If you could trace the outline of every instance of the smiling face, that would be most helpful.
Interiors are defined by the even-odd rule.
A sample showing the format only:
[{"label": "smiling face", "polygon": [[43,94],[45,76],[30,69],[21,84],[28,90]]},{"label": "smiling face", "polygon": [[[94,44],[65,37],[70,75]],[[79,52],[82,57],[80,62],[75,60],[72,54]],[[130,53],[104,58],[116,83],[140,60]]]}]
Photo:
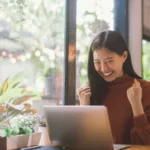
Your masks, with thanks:
[{"label": "smiling face", "polygon": [[124,52],[122,56],[121,56],[114,52],[112,52],[109,50],[105,48],[101,48],[99,49],[94,51],[93,53],[93,57],[94,65],[95,69],[98,73],[105,81],[109,82],[113,81],[119,77],[120,77],[124,74],[123,69],[123,64],[126,60],[127,56],[127,51]]}]

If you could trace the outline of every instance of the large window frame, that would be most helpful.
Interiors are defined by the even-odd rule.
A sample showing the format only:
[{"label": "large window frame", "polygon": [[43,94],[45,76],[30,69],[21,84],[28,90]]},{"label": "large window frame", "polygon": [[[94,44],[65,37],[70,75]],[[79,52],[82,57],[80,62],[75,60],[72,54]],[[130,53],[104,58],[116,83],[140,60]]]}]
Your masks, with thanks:
[{"label": "large window frame", "polygon": [[[76,90],[75,82],[76,83],[76,40],[76,10],[77,4],[76,6],[77,0],[66,0],[66,5],[65,12],[66,10],[65,21],[65,56],[65,62],[64,81],[64,95],[63,104],[66,105],[74,105],[76,104],[75,100]],[[114,30],[121,33],[121,34],[125,39],[128,44],[128,0],[114,0]]]}]

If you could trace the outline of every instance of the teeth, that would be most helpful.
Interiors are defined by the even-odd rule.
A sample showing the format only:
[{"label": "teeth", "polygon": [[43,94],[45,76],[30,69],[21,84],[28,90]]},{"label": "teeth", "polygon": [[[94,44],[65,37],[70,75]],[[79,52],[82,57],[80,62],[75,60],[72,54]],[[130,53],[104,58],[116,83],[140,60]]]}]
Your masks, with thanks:
[{"label": "teeth", "polygon": [[108,76],[113,73],[111,72],[107,73],[104,73],[105,76]]}]

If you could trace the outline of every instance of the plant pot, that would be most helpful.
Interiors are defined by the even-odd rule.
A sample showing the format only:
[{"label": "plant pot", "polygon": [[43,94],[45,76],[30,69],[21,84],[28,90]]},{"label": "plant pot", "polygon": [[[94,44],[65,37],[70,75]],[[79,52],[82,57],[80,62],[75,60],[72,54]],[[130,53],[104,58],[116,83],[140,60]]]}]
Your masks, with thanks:
[{"label": "plant pot", "polygon": [[39,145],[39,144],[41,137],[41,132],[36,132],[34,133],[29,136],[28,145],[26,146],[34,146]]},{"label": "plant pot", "polygon": [[29,146],[34,146],[39,145],[40,140],[41,136],[41,132],[36,132],[30,135],[19,135],[7,137],[2,138],[1,136],[0,139],[0,150],[11,150],[16,149],[25,148]]},{"label": "plant pot", "polygon": [[39,144],[41,146],[50,146],[51,144],[49,134],[47,128],[48,127],[41,127],[40,125],[39,130],[40,133],[41,131],[41,138]]},{"label": "plant pot", "polygon": [[29,139],[29,135],[15,135],[17,136],[13,136],[7,137],[7,150],[9,150],[21,148],[27,147]]}]

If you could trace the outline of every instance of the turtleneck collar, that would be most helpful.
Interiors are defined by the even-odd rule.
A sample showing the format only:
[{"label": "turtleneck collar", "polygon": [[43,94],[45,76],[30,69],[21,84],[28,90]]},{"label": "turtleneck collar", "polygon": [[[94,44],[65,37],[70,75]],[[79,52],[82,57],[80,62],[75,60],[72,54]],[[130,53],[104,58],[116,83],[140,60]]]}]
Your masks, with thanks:
[{"label": "turtleneck collar", "polygon": [[127,82],[133,82],[131,81],[135,79],[134,78],[129,76],[130,75],[125,74],[120,77],[111,82],[109,82],[109,85],[112,85],[123,84]]}]

